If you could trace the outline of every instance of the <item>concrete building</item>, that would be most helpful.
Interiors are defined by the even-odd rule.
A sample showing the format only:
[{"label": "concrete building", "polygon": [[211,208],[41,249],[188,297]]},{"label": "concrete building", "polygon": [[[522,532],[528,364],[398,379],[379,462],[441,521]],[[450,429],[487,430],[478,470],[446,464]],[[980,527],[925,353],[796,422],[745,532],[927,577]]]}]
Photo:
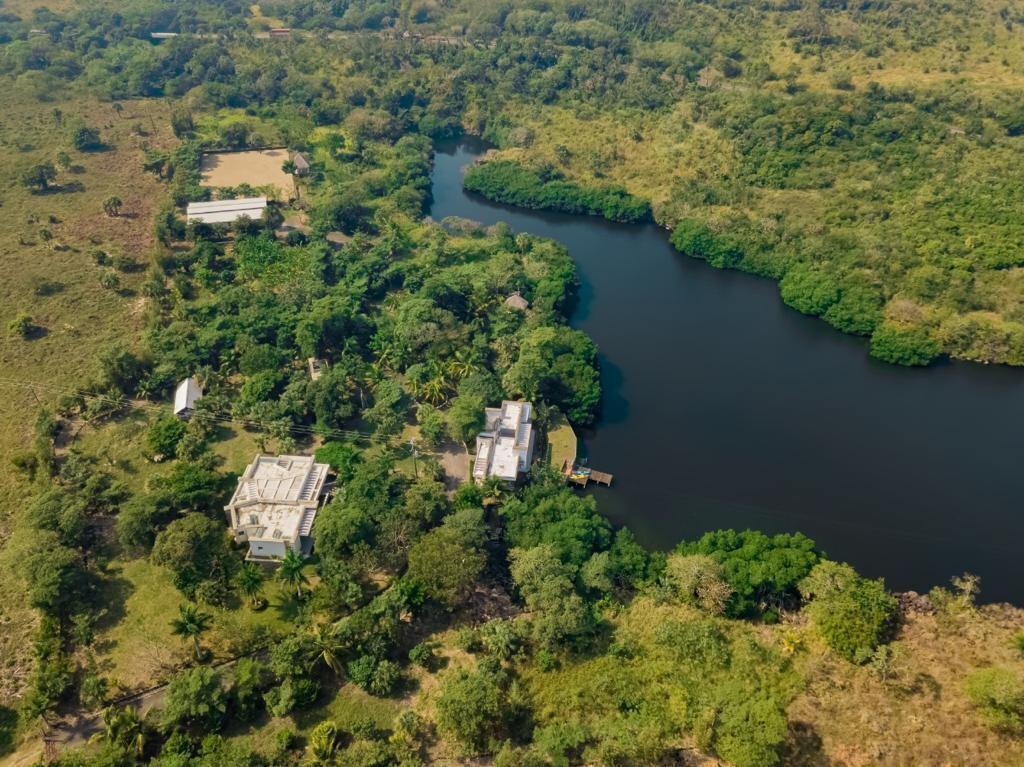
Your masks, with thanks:
[{"label": "concrete building", "polygon": [[500,408],[486,408],[485,413],[485,430],[478,435],[476,441],[476,456],[474,460],[472,474],[475,481],[482,481],[491,477],[496,477],[510,483],[516,482],[521,474],[528,471],[533,459],[535,436],[532,427],[532,403],[519,401],[504,401]]},{"label": "concrete building", "polygon": [[230,224],[243,217],[247,217],[255,221],[260,220],[267,207],[267,197],[259,197],[243,198],[205,202],[194,202],[188,204],[186,213],[187,223],[199,222],[209,224]]},{"label": "concrete building", "polygon": [[203,397],[203,390],[194,377],[188,377],[180,382],[175,390],[173,415],[186,420],[192,416],[196,402]]},{"label": "concrete building", "polygon": [[299,554],[308,554],[312,546],[311,530],[324,494],[324,487],[329,468],[328,464],[316,463],[312,457],[287,455],[275,456],[258,455],[239,479],[237,488],[225,510],[237,540],[247,542],[249,546],[248,560],[274,561],[282,559],[289,548]]}]

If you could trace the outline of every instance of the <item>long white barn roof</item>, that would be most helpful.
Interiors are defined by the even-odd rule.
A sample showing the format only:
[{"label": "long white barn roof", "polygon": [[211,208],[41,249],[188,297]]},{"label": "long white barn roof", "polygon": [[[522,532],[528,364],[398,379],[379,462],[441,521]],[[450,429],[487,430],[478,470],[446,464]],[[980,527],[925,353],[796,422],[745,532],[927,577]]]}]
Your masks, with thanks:
[{"label": "long white barn roof", "polygon": [[187,207],[187,222],[197,221],[209,224],[226,223],[231,223],[243,216],[256,220],[260,218],[267,205],[267,197],[253,197],[205,202],[197,202],[189,203]]}]

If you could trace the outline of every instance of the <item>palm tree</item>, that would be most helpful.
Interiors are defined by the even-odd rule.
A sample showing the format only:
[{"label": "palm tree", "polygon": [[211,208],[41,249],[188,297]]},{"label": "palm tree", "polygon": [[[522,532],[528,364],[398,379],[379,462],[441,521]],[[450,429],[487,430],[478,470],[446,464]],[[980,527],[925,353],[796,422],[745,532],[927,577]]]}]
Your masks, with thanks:
[{"label": "palm tree", "polygon": [[102,713],[104,729],[96,734],[93,738],[105,740],[126,752],[131,752],[138,756],[142,756],[145,745],[145,731],[143,723],[134,709],[127,706],[118,708],[111,706],[104,709]]},{"label": "palm tree", "polygon": [[501,503],[509,494],[509,487],[501,478],[492,476],[487,479],[482,485],[485,499],[485,503]]},{"label": "palm tree", "polygon": [[470,359],[469,355],[463,350],[457,350],[447,364],[446,369],[447,373],[457,380],[461,380],[476,371],[477,367],[476,363]]},{"label": "palm tree", "polygon": [[310,764],[318,767],[333,764],[339,745],[339,732],[335,724],[330,721],[323,721],[311,733],[309,738]]},{"label": "palm tree", "polygon": [[335,674],[340,676],[342,672],[342,665],[340,657],[341,643],[339,642],[332,626],[320,623],[311,628],[311,641],[318,652],[317,659],[323,661]]},{"label": "palm tree", "polygon": [[448,383],[442,372],[423,384],[422,391],[423,397],[432,404],[437,405],[441,404],[447,400]]},{"label": "palm tree", "polygon": [[213,616],[198,609],[195,605],[186,604],[179,607],[179,616],[171,621],[172,633],[183,638],[184,640],[191,639],[194,644],[194,648],[197,660],[202,660],[202,649],[200,645],[200,636],[210,628]]},{"label": "palm tree", "polygon": [[280,578],[290,585],[295,586],[297,596],[300,600],[303,596],[302,585],[308,581],[303,571],[305,564],[305,558],[289,548],[281,562],[279,573]]},{"label": "palm tree", "polygon": [[259,596],[261,592],[264,579],[263,573],[259,566],[252,562],[246,562],[243,566],[238,575],[238,585],[243,594],[250,599],[253,607],[255,608],[260,606],[260,600]]}]

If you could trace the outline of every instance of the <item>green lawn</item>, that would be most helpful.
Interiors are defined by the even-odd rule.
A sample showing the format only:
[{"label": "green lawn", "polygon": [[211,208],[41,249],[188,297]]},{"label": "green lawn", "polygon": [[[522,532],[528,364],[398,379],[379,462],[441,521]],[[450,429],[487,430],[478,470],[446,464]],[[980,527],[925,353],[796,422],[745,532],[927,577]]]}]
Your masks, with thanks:
[{"label": "green lawn", "polygon": [[548,431],[547,437],[550,451],[550,465],[559,470],[567,463],[571,466],[575,461],[577,454],[577,438],[570,424],[563,414],[559,412],[556,417],[552,418],[552,424]]},{"label": "green lawn", "polygon": [[[166,680],[177,668],[192,661],[190,646],[172,634],[170,623],[185,600],[172,584],[168,571],[144,559],[116,560],[110,564],[111,577],[107,589],[108,614],[98,633],[94,647],[102,672],[114,683],[125,691],[151,686]],[[215,659],[225,659],[244,651],[263,636],[285,632],[290,628],[291,598],[277,582],[269,581],[264,588],[264,596],[271,602],[265,610],[255,612],[243,603],[233,610],[203,606],[214,618],[212,630],[202,639],[204,646],[213,651]]]}]

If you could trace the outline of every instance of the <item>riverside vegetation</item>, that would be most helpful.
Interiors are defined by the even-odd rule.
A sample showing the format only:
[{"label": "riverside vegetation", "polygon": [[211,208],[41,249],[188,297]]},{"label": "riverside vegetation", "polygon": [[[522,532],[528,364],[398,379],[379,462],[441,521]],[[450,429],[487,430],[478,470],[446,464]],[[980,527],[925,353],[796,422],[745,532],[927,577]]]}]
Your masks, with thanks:
[{"label": "riverside vegetation", "polygon": [[[541,466],[522,489],[465,485],[449,496],[435,454],[476,434],[484,406],[507,396],[534,399],[541,429],[564,414],[579,427],[598,416],[600,391],[594,343],[565,324],[575,291],[574,263],[556,243],[463,221],[425,222],[432,138],[468,130],[496,141],[502,154],[472,172],[466,183],[498,199],[635,221],[651,215],[673,227],[673,243],[687,254],[777,277],[786,302],[871,339],[875,355],[920,364],[942,353],[1009,363],[1020,361],[1014,240],[1017,50],[1010,41],[1018,13],[1008,6],[795,7],[711,4],[264,4],[252,10],[218,3],[127,3],[112,13],[102,3],[0,16],[0,68],[13,114],[32,114],[48,141],[8,140],[16,198],[40,242],[51,211],[73,197],[94,208],[93,236],[127,212],[111,179],[128,165],[148,190],[141,216],[154,233],[112,254],[87,240],[57,256],[98,271],[89,282],[139,333],[84,328],[73,343],[95,359],[58,373],[60,322],[79,310],[52,304],[50,287],[12,293],[7,342],[19,366],[39,348],[54,357],[41,409],[12,429],[2,570],[35,618],[30,656],[4,652],[14,680],[0,711],[0,751],[30,746],[43,724],[68,711],[101,711],[98,737],[59,758],[61,765],[403,765],[483,759],[496,765],[649,764],[720,759],[740,767],[785,764],[1009,764],[1024,759],[1023,617],[1011,606],[977,606],[977,581],[966,576],[924,598],[896,597],[799,536],[724,530],[649,553]],[[314,560],[288,559],[272,578],[246,564],[229,538],[221,508],[236,473],[255,450],[314,451],[338,477],[338,493],[316,520]],[[198,184],[202,149],[281,144],[305,150],[313,163],[298,203],[310,226],[277,239],[282,210],[225,230],[184,224],[174,205],[212,194]],[[208,392],[187,425],[166,415],[174,382],[194,373]],[[112,703],[123,691],[168,681],[160,707],[144,714]],[[260,41],[253,33],[278,24],[339,33]],[[150,43],[149,32],[220,34]],[[913,81],[931,55],[949,71]],[[310,355],[330,363],[316,382],[304,370]],[[531,302],[528,314],[503,305],[516,290]],[[209,656],[246,658],[218,671]],[[426,455],[414,460],[404,447],[412,435]],[[386,36],[395,25],[425,36]]]}]

